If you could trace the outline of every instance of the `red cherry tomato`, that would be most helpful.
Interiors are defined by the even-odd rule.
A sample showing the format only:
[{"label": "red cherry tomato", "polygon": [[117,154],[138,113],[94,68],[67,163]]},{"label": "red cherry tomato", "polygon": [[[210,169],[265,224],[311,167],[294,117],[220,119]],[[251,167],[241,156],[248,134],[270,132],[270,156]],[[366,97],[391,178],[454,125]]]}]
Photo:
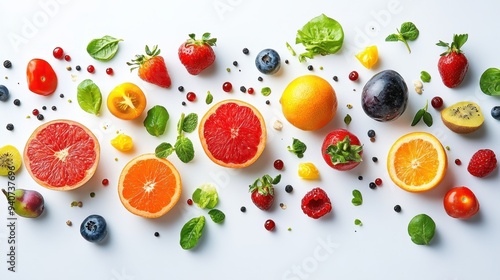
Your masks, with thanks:
[{"label": "red cherry tomato", "polygon": [[475,215],[479,210],[480,206],[478,201],[476,197],[472,191],[468,188],[464,186],[456,187],[449,190],[446,194],[444,198],[444,207],[447,214],[452,217],[462,219],[467,219]]},{"label": "red cherry tomato", "polygon": [[42,59],[35,58],[29,61],[26,73],[29,90],[37,94],[46,96],[52,94],[56,90],[58,82],[57,76],[55,72],[51,66],[48,62]]}]

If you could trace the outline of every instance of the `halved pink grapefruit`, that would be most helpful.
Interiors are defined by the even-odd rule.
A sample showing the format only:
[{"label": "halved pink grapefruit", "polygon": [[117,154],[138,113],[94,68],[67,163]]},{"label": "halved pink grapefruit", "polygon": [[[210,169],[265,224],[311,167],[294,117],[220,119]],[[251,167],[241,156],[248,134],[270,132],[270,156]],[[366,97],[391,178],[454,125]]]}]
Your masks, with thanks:
[{"label": "halved pink grapefruit", "polygon": [[202,146],[205,152],[210,159],[217,164],[225,167],[236,168],[241,168],[249,166],[253,163],[260,157],[266,145],[267,135],[266,125],[260,112],[252,105],[243,101],[232,99],[219,102],[209,109],[200,122],[199,129],[199,135]]},{"label": "halved pink grapefruit", "polygon": [[38,184],[49,189],[65,191],[75,189],[86,183],[94,174],[98,165],[100,154],[100,146],[98,141],[92,132],[83,125],[77,122],[69,120],[54,120],[37,127],[27,141],[24,151],[24,163],[29,173]]}]

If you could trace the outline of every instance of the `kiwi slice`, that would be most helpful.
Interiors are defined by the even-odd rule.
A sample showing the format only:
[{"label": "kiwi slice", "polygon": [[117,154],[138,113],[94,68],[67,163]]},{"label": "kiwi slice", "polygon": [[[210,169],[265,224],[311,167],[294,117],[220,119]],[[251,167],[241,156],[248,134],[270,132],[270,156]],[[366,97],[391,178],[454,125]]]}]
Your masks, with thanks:
[{"label": "kiwi slice", "polygon": [[17,148],[11,145],[7,145],[0,148],[0,174],[1,176],[5,176],[9,175],[9,171],[12,172],[10,173],[15,172],[20,168],[22,161],[21,155]]},{"label": "kiwi slice", "polygon": [[466,134],[471,133],[477,130],[481,127],[484,122],[484,116],[479,105],[473,102],[467,101],[461,101],[450,106],[446,108],[441,111],[441,117],[443,122],[448,128],[454,132],[461,134]]}]

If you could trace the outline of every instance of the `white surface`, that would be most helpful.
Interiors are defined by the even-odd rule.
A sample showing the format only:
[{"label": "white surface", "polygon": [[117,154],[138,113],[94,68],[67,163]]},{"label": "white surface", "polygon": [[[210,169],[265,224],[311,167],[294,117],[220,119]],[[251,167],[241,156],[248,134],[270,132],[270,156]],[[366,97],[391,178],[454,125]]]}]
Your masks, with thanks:
[{"label": "white surface", "polygon": [[[481,93],[477,82],[485,68],[499,66],[497,28],[493,23],[500,5],[491,1],[484,8],[471,1],[442,1],[267,1],[258,0],[160,1],[2,1],[0,5],[0,61],[10,59],[14,66],[9,70],[0,67],[0,82],[8,86],[13,94],[8,103],[0,103],[0,145],[15,144],[21,152],[29,135],[41,122],[34,117],[26,118],[37,107],[49,119],[68,118],[82,122],[97,134],[102,148],[100,165],[93,179],[85,186],[70,192],[49,191],[35,184],[25,169],[17,174],[16,185],[41,191],[46,200],[46,212],[39,220],[18,219],[16,238],[17,244],[16,273],[7,272],[7,203],[0,198],[0,279],[9,279],[298,279],[495,279],[500,272],[498,264],[500,218],[498,171],[486,179],[476,179],[466,172],[467,159],[479,148],[491,148],[498,152],[499,123],[490,117],[489,110],[500,101]],[[121,169],[132,156],[151,151],[162,141],[174,142],[176,135],[175,126],[181,112],[202,114],[208,109],[203,99],[209,89],[214,96],[214,102],[229,98],[246,100],[259,108],[268,123],[268,146],[256,164],[243,170],[228,170],[213,164],[204,154],[196,133],[189,134],[195,145],[195,160],[185,165],[173,155],[168,158],[179,168],[184,184],[182,199],[171,212],[157,220],[144,219],[127,212],[118,199],[116,185]],[[387,175],[385,158],[390,145],[404,133],[417,130],[431,132],[452,149],[448,152],[449,168],[445,180],[437,189],[423,194],[408,193],[394,186]],[[119,120],[110,114],[104,104],[99,118],[86,113],[76,103],[76,85],[85,78],[93,78],[105,97],[114,86],[126,81],[137,83],[147,94],[149,108],[160,103],[169,110],[171,118],[166,134],[156,139],[146,133],[141,120],[130,122]],[[314,73],[328,79],[337,91],[339,109],[336,118],[325,128],[316,132],[302,132],[288,124],[282,115],[278,100],[286,84],[297,76],[310,73],[307,64],[314,65]],[[392,123],[379,123],[367,117],[360,106],[360,94],[365,81],[382,69],[394,69],[404,77],[410,89],[409,106],[402,117]],[[345,30],[345,48],[338,54],[314,59],[302,65],[286,50],[285,41],[294,45],[296,31],[309,20],[322,13],[338,20]],[[416,111],[435,95],[441,95],[448,105],[460,100],[473,100],[481,105],[486,117],[485,126],[478,132],[465,137],[455,134],[442,125],[437,111],[429,107],[435,121],[431,129],[422,124],[410,128],[410,122]],[[196,187],[205,182],[217,183],[220,196],[220,208],[228,217],[222,226],[207,220],[204,236],[196,249],[185,252],[179,245],[179,232],[185,222],[206,212],[184,203]],[[341,173],[330,169],[320,157],[319,147],[328,130],[345,126],[343,118],[347,112],[354,117],[349,129],[360,137],[365,147],[364,162],[352,172]],[[463,48],[471,64],[464,85],[451,91],[441,83],[436,67],[441,48],[434,45],[438,40],[451,41],[453,33],[469,33],[469,40]],[[200,76],[190,76],[177,59],[177,49],[190,33],[201,34],[208,31],[218,38],[216,66]],[[160,46],[173,82],[172,88],[165,90],[141,81],[135,72],[131,73],[125,63],[143,50],[146,44]],[[28,91],[24,71],[26,63],[35,56],[47,59],[58,73],[60,82],[57,93],[49,97],[38,96]],[[443,209],[442,198],[447,189],[457,185],[468,185],[481,202],[480,214],[472,220],[462,221],[448,217]],[[278,175],[272,164],[280,157],[285,163],[274,209],[268,212],[259,211],[250,201],[248,185],[263,174]],[[319,220],[310,219],[300,211],[300,198],[315,185],[326,189],[333,203],[333,212]],[[437,222],[437,232],[431,246],[417,246],[412,243],[406,231],[409,220],[418,213],[428,213]],[[259,50],[271,47],[291,62],[277,76],[266,76],[261,83],[253,61]],[[109,223],[109,237],[105,245],[87,243],[79,234],[79,224],[88,214],[102,214]],[[88,41],[105,35],[123,38],[118,55],[109,63],[96,62],[84,51]],[[383,41],[405,21],[413,21],[420,30],[420,37],[410,44],[413,52],[409,55],[403,44]],[[366,71],[352,55],[372,43],[379,47],[380,63],[377,69]],[[118,129],[134,137],[136,148],[133,154],[122,154],[108,144]],[[305,181],[298,178],[296,172],[299,161],[311,161],[321,170],[321,181]],[[309,145],[305,157],[300,160],[286,150],[294,136]],[[413,91],[412,81],[418,79],[421,69],[432,74],[432,83],[426,84],[422,96]],[[199,101],[180,106],[186,95],[177,91],[179,85],[197,93]],[[52,58],[52,49],[60,45],[73,59],[70,63]],[[363,206],[351,205],[352,189],[360,189],[364,198]],[[268,217],[277,221],[277,231],[268,233],[262,226]],[[383,186],[375,190],[368,189],[368,183],[377,177],[383,178]],[[360,80],[354,84],[346,78],[351,69],[359,72]],[[235,89],[229,94],[220,90],[224,81],[231,81]],[[242,94],[239,85],[256,88],[256,95]],[[377,131],[377,140],[372,144],[366,135],[368,128]],[[282,132],[275,131],[271,125],[278,119],[285,123]],[[267,99],[258,92],[265,85],[274,91]],[[96,73],[92,75],[84,71],[88,64],[96,65]],[[83,200],[83,208],[69,207],[73,200]],[[66,71],[66,66],[82,65],[82,71]],[[286,183],[295,186],[292,194],[284,193]],[[114,67],[115,76],[105,75],[105,67]],[[7,122],[16,125],[13,133],[4,129]],[[100,184],[103,177],[111,180],[108,188]],[[17,108],[11,103],[17,97],[23,105]],[[392,211],[395,204],[402,205],[402,213]],[[453,164],[455,158],[462,159],[463,166]],[[362,220],[363,226],[354,226],[355,218]],[[248,56],[241,54],[244,47],[251,49]],[[279,208],[280,201],[289,206],[285,211]],[[241,213],[239,206],[247,206],[247,213]],[[7,183],[6,178],[0,178],[2,189]],[[350,111],[345,107],[348,102],[355,106]],[[378,164],[371,161],[372,155],[379,158]],[[73,221],[72,228],[65,225],[68,219]],[[77,81],[71,81],[71,74],[78,75]],[[95,198],[88,197],[90,192],[96,192]],[[56,112],[49,109],[53,105],[58,106]],[[331,80],[336,74],[340,82]],[[231,66],[235,59],[239,67]]]}]

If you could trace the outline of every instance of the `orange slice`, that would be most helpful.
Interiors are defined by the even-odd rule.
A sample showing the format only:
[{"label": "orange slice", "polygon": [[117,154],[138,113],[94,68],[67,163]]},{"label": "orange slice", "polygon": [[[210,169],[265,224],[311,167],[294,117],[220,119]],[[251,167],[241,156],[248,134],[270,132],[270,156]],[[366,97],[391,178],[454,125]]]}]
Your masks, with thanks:
[{"label": "orange slice", "polygon": [[172,209],[179,200],[182,190],[181,178],[179,173],[169,160],[158,158],[153,154],[143,154],[133,159],[124,167],[120,176],[118,187],[119,196],[122,203],[128,211],[139,216],[147,218],[157,218],[162,216]]},{"label": "orange slice", "polygon": [[395,184],[406,191],[415,192],[422,192],[430,190],[434,188],[441,182],[445,175],[447,168],[447,155],[441,143],[436,137],[429,133],[423,132],[412,132],[401,137],[393,144],[388,153],[387,166],[390,177]]}]

